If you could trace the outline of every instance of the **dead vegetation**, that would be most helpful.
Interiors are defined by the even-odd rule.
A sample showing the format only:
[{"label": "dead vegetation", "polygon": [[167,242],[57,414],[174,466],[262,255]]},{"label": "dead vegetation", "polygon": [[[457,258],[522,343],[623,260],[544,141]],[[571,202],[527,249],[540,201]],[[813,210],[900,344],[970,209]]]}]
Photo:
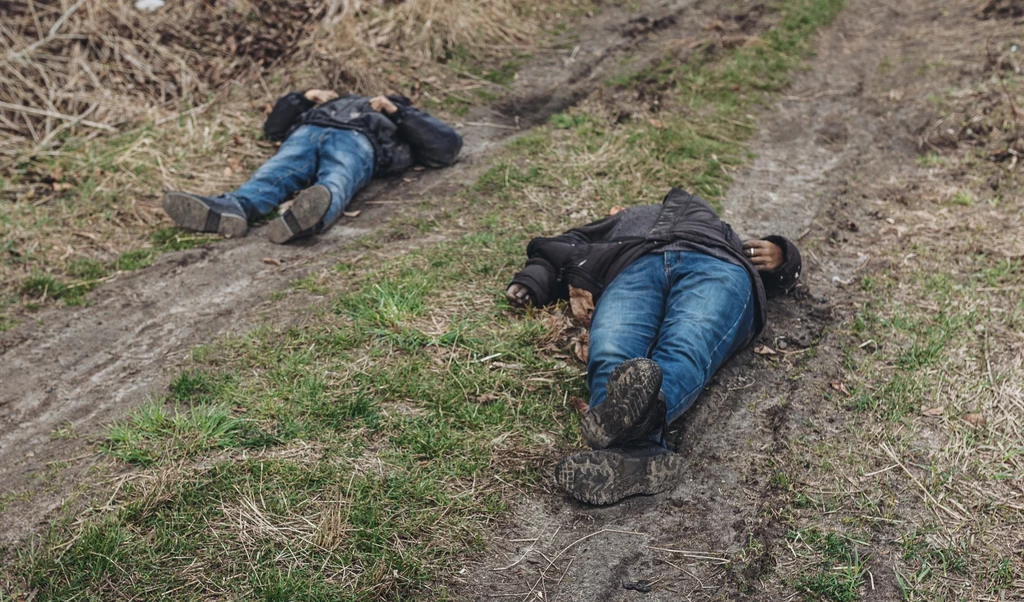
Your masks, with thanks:
[{"label": "dead vegetation", "polygon": [[[771,456],[791,443],[796,449],[789,464],[774,466],[771,488],[781,499],[769,511],[787,515],[793,528],[776,556],[766,554],[748,579],[755,588],[764,570],[765,579],[792,580],[807,599],[1010,599],[1022,589],[1019,525],[1024,511],[1021,456],[1022,371],[1021,228],[1020,166],[1012,153],[1002,159],[992,153],[1019,140],[1010,70],[1005,83],[985,77],[954,88],[930,132],[953,131],[952,144],[922,136],[919,177],[875,201],[857,196],[854,204],[874,213],[855,217],[871,239],[836,242],[831,255],[863,255],[866,266],[839,296],[857,307],[848,313],[851,341],[844,378],[825,388],[827,421],[794,424]],[[252,396],[290,384],[313,372],[337,389],[339,365],[355,379],[372,367],[391,365],[424,345],[423,364],[437,370],[485,365],[477,385],[451,382],[455,399],[470,391],[482,408],[523,398],[512,386],[498,394],[486,374],[508,372],[510,382],[558,380],[557,391],[564,389],[565,370],[546,372],[493,355],[494,332],[482,331],[477,337],[488,342],[487,351],[437,345],[448,334],[463,335],[447,312],[464,296],[486,301],[488,292],[462,282],[430,294],[444,310],[406,312],[382,328],[377,322],[421,294],[375,279],[376,288],[360,291],[344,311],[375,308],[372,332],[379,355],[320,359],[316,371],[299,362],[281,383],[266,382],[283,363],[279,357],[246,360],[240,372],[253,374]],[[330,474],[330,485],[281,510],[264,501],[262,469],[237,489],[225,478],[224,496],[204,510],[219,519],[204,524],[217,538],[206,561],[181,566],[189,585],[223,562],[222,551],[247,560],[230,568],[252,575],[262,568],[252,558],[327,567],[325,582],[354,587],[353,563],[321,564],[318,555],[345,541],[349,509],[384,497],[346,498],[334,488],[347,480]],[[564,207],[567,214],[589,210],[578,198],[605,198],[599,211],[570,216],[575,221],[598,215],[633,185],[599,187],[594,180],[569,181],[573,169],[599,174],[637,174],[660,183],[662,172],[642,173],[633,164],[651,160],[627,149],[620,137],[582,152],[559,152],[568,159],[550,184],[518,162],[496,167],[492,180],[499,184],[526,187],[517,207]],[[403,389],[393,384],[419,372],[394,369],[376,374],[372,391],[388,414],[422,419],[407,408],[439,386]],[[577,353],[581,328],[568,317],[568,310],[543,317],[546,336],[524,343],[519,354],[538,345],[550,355]],[[588,538],[616,531],[602,528],[565,546],[553,544],[527,597],[565,572],[554,570],[574,560],[566,555]],[[556,119],[554,137],[588,131],[593,121],[611,130],[617,118],[569,114]],[[292,335],[293,360],[335,341]],[[389,591],[397,591],[392,573],[383,569],[368,580]],[[877,172],[864,171],[856,181],[895,187]],[[699,560],[724,565],[728,554],[709,547]],[[642,120],[662,142],[673,129],[661,122]],[[476,495],[492,485],[457,482],[456,492]],[[383,463],[361,470],[356,466],[340,474],[385,474]],[[429,515],[430,527],[415,527],[430,535],[451,527]],[[467,304],[454,313],[477,316],[488,303]],[[523,554],[512,559],[506,569],[526,567],[536,559]],[[145,530],[138,546],[122,562],[157,541]],[[119,154],[123,166],[151,141]],[[441,255],[415,269],[437,273]],[[396,550],[411,557],[407,540],[394,537]],[[111,583],[119,585],[121,566],[110,566]],[[545,230],[565,217],[548,211]],[[457,266],[458,274],[493,274],[494,267],[476,272]],[[710,174],[731,167],[715,157]],[[275,491],[294,491],[294,483],[285,481]],[[842,223],[851,232],[860,230],[851,219]],[[543,541],[535,540],[537,553],[548,553]],[[521,142],[541,146],[547,143],[535,137]],[[172,498],[154,494],[154,506]],[[505,267],[506,249],[494,263]],[[154,583],[166,582],[166,573],[154,576]],[[742,554],[757,552],[754,540]],[[665,554],[689,554],[685,551],[661,549]],[[279,336],[266,349],[281,348]],[[337,282],[327,289],[351,290]],[[184,504],[174,512],[196,512]],[[806,565],[818,573],[799,575]],[[832,579],[852,571],[846,582]],[[892,589],[881,590],[886,576]]]},{"label": "dead vegetation", "polygon": [[802,434],[792,474],[797,474],[791,500],[798,534],[829,517],[826,525],[853,541],[872,541],[873,555],[860,565],[875,571],[874,580],[885,565],[905,600],[1011,599],[1010,592],[1021,591],[1019,540],[1014,528],[1024,517],[1020,418],[1024,413],[1022,310],[1019,300],[1024,252],[1019,236],[1023,208],[1018,194],[996,201],[980,186],[971,187],[972,204],[952,200],[966,195],[950,184],[961,178],[953,161],[941,169],[930,169],[908,196],[881,204],[883,219],[868,243],[843,244],[844,251],[871,257],[871,266],[848,292],[853,307],[845,350],[846,373],[825,395],[842,410],[829,416],[824,435]]},{"label": "dead vegetation", "polygon": [[[861,562],[872,589],[882,567],[889,567],[902,600],[1015,600],[1023,588],[1018,526],[1024,517],[1021,452],[1024,400],[1021,286],[1024,275],[1024,202],[1020,161],[1024,119],[1021,110],[1019,55],[1012,21],[970,21],[965,28],[948,31],[937,43],[951,49],[942,61],[906,60],[897,70],[929,70],[930,82],[915,89],[910,79],[890,80],[892,62],[884,61],[878,79],[895,84],[886,97],[885,110],[911,110],[930,117],[920,132],[917,167],[903,173],[898,184],[869,185],[855,210],[837,217],[842,224],[831,236],[833,252],[862,258],[864,268],[842,293],[847,307],[844,380],[834,382],[828,395],[842,410],[829,417],[828,437],[805,435],[799,460],[807,463],[793,488],[796,524],[806,530],[819,527],[823,513],[830,516],[830,526],[853,541],[885,542],[880,553]],[[954,44],[965,37],[988,41],[979,45]]]},{"label": "dead vegetation", "polygon": [[998,162],[1008,162],[1011,169],[1024,157],[1024,111],[1020,107],[1015,82],[1021,75],[1021,56],[1017,44],[1006,41],[999,43],[990,38],[986,44],[986,59],[983,72],[992,76],[986,83],[962,89],[950,101],[950,110],[930,123],[922,134],[922,147],[937,152],[964,147],[985,153],[989,159]]},{"label": "dead vegetation", "polygon": [[1020,0],[986,0],[977,10],[976,14],[979,18],[986,19],[1000,19],[1024,17],[1024,3]]},{"label": "dead vegetation", "polygon": [[[514,44],[533,30],[529,22],[517,17],[517,9],[510,0],[464,1],[421,0],[402,2],[335,0],[330,2],[247,0],[171,2],[153,12],[138,10],[130,0],[104,0],[100,2],[61,0],[8,0],[3,3],[5,18],[0,37],[7,51],[0,69],[0,125],[7,133],[0,151],[8,156],[57,146],[67,135],[110,132],[141,119],[158,119],[188,103],[199,107],[229,86],[261,77],[272,77],[276,68],[305,71],[312,65],[328,75],[328,84],[358,90],[380,84],[379,59],[403,59],[409,66],[436,63],[457,47],[479,50],[488,44]],[[267,90],[269,96],[281,91]]]}]

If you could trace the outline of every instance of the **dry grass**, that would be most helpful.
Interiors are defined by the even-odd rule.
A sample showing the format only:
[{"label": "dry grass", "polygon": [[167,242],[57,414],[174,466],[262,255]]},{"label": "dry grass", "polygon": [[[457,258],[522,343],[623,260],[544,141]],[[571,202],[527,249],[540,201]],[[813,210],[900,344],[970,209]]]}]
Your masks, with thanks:
[{"label": "dry grass", "polygon": [[[497,44],[519,45],[537,29],[535,25],[519,16],[516,5],[510,0],[426,0],[399,2],[389,2],[358,0],[333,0],[327,3],[326,14],[314,39],[324,44],[315,50],[322,56],[335,59],[374,61],[382,51],[390,55],[401,53],[418,60],[427,61],[443,57],[456,47],[480,49]],[[351,40],[359,40],[358,44],[352,45]]]},{"label": "dry grass", "polygon": [[1017,527],[1024,519],[1024,503],[1021,418],[1024,414],[1024,307],[1020,304],[1024,254],[1019,235],[1024,209],[1020,195],[994,202],[989,198],[972,207],[950,206],[944,184],[949,171],[932,169],[900,203],[884,202],[884,216],[894,222],[866,245],[846,245],[845,252],[871,254],[873,265],[886,267],[865,272],[857,290],[849,292],[854,310],[845,351],[845,376],[826,394],[838,408],[853,413],[823,435],[802,434],[796,443],[797,459],[795,497],[796,537],[806,528],[826,526],[854,541],[866,541],[887,556],[874,556],[874,571],[892,571],[905,600],[997,600],[1022,587]]},{"label": "dry grass", "polygon": [[[971,191],[980,198],[974,206],[949,205],[960,193],[941,186],[923,186],[907,207],[892,212],[896,227],[887,229],[886,235],[898,250],[893,259],[892,303],[884,309],[872,307],[868,316],[880,319],[889,338],[873,356],[887,363],[866,371],[864,387],[873,387],[878,398],[893,404],[885,413],[905,414],[912,429],[891,438],[878,465],[894,463],[911,479],[903,482],[931,516],[926,520],[938,530],[931,538],[948,548],[966,550],[981,567],[996,563],[982,558],[991,553],[999,561],[1012,557],[1014,541],[1006,535],[1024,519],[1024,495],[1021,490],[1024,467],[1019,454],[1024,437],[1019,422],[1024,413],[1024,315],[1020,300],[1024,246],[1019,233],[1024,225],[1024,201],[1018,193],[995,198],[979,190]],[[948,595],[963,594],[961,583],[944,583]],[[1016,188],[1021,184],[1017,176],[1009,187]],[[950,174],[938,169],[940,180]]]},{"label": "dry grass", "polygon": [[200,1],[172,2],[154,12],[138,11],[130,0],[14,0],[5,3],[5,21],[0,27],[0,39],[7,50],[0,67],[0,126],[9,134],[0,145],[0,153],[16,156],[58,146],[67,135],[110,133],[141,120],[159,120],[178,110],[183,102],[199,106],[211,101],[211,95],[235,84],[315,65],[325,72],[337,71],[330,84],[366,90],[379,85],[381,59],[431,64],[459,46],[479,52],[491,44],[521,43],[535,27],[521,17],[511,0],[413,0],[402,2],[335,0],[326,3],[307,0],[236,0],[215,4]]},{"label": "dry grass", "polygon": [[[831,252],[864,259],[864,268],[840,295],[850,310],[842,381],[834,382],[827,395],[845,418],[822,428],[827,434],[801,436],[794,448],[799,450],[793,473],[796,535],[824,526],[854,541],[869,541],[876,550],[869,563],[875,574],[891,571],[903,600],[1016,600],[1024,589],[1019,527],[1024,520],[1024,434],[1020,425],[1024,416],[1024,236],[1024,179],[1018,159],[1022,136],[1020,77],[1013,65],[1011,22],[990,25],[977,39],[993,38],[988,45],[958,47],[949,63],[905,64],[902,69],[931,69],[928,100],[913,108],[931,118],[921,135],[922,154],[898,182],[866,184],[864,206],[849,216],[871,235],[844,237]],[[894,88],[908,84],[889,74]],[[962,30],[947,34],[963,39]]]},{"label": "dry grass", "polygon": [[10,0],[3,3],[4,19],[0,26],[0,156],[7,158],[0,167],[0,283],[9,294],[0,297],[0,330],[13,314],[52,302],[81,303],[85,292],[121,271],[147,265],[153,253],[208,242],[205,237],[179,237],[158,205],[163,190],[187,188],[204,194],[234,188],[275,150],[273,145],[259,141],[264,111],[281,93],[312,86],[367,93],[393,89],[434,107],[445,104],[449,93],[488,85],[466,70],[499,63],[523,48],[551,6],[538,7],[525,0],[373,0],[285,0],[175,1],[154,12],[138,11],[131,0]]}]

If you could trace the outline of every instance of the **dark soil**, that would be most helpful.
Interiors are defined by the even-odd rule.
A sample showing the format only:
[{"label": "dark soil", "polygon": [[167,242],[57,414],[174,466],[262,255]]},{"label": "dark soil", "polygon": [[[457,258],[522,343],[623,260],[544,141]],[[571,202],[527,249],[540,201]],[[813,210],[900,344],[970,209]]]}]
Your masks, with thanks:
[{"label": "dark soil", "polygon": [[1020,0],[986,0],[979,8],[977,12],[978,17],[984,19],[998,19],[1017,18],[1024,17],[1024,1]]}]

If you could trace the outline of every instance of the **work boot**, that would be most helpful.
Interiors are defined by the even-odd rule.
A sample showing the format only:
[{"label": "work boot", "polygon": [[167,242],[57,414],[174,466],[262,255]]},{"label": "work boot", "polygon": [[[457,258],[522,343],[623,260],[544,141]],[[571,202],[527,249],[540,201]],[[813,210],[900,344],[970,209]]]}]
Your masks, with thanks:
[{"label": "work boot", "polygon": [[678,482],[683,472],[682,457],[655,443],[648,441],[636,441],[623,448],[589,451],[566,456],[557,466],[555,477],[557,484],[572,497],[587,504],[604,505],[615,503],[626,497],[640,494],[649,495],[668,490]]},{"label": "work boot", "polygon": [[244,209],[235,201],[220,197],[205,197],[182,192],[166,192],[162,204],[165,211],[175,222],[181,228],[192,231],[217,233],[227,238],[238,238],[246,235],[248,228],[248,221]]},{"label": "work boot", "polygon": [[316,234],[326,228],[322,221],[331,205],[332,196],[330,191],[323,185],[315,185],[303,191],[295,198],[290,207],[268,225],[268,235],[271,241],[278,244],[282,244],[310,236]]},{"label": "work boot", "polygon": [[608,379],[606,387],[607,394],[604,402],[586,412],[581,419],[581,429],[584,440],[592,449],[603,449],[641,439],[663,428],[666,415],[666,405],[664,397],[661,393],[662,375],[660,368],[654,361],[644,358],[626,360],[614,369]]}]

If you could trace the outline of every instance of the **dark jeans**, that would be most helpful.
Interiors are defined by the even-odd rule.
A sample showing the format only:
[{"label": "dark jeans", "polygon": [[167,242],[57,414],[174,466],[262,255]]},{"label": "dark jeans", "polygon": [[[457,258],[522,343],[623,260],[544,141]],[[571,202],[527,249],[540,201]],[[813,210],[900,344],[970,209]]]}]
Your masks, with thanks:
[{"label": "dark jeans", "polygon": [[667,422],[671,423],[688,409],[718,368],[745,343],[753,329],[754,305],[752,286],[748,274],[743,268],[698,252],[669,252],[643,255],[614,279],[598,300],[591,324],[588,363],[588,383],[590,390],[590,408],[603,403],[606,395],[605,385],[613,369],[627,359],[645,357],[655,360],[663,372],[662,391],[667,399]]},{"label": "dark jeans", "polygon": [[281,146],[277,153],[259,168],[247,182],[234,192],[223,195],[236,201],[242,205],[250,219],[269,214],[294,193],[315,184],[322,184],[330,190],[332,197],[331,207],[323,219],[324,226],[336,221],[357,191],[370,182],[374,169],[374,150],[369,140],[361,133],[351,130],[305,125],[295,130]]}]

